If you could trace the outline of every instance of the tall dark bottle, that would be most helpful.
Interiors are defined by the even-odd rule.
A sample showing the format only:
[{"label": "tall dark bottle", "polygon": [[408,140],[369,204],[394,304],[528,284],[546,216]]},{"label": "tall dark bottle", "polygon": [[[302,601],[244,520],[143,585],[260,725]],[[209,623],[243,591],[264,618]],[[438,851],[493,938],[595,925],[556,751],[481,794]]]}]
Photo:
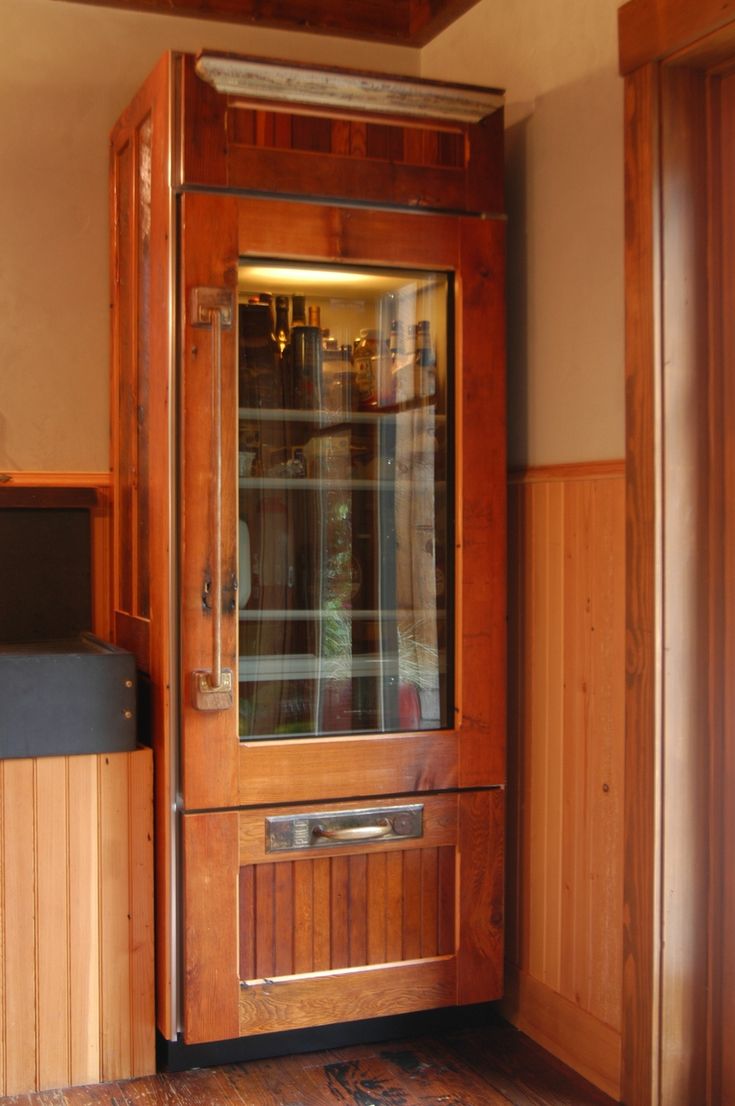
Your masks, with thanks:
[{"label": "tall dark bottle", "polygon": [[271,304],[255,300],[239,306],[239,403],[240,407],[269,408],[281,406],[283,401],[279,365],[279,350],[273,331]]},{"label": "tall dark bottle", "polygon": [[[294,296],[294,309],[290,340],[290,364],[294,406],[303,409],[317,409],[322,407],[322,346],[320,325],[306,325],[304,321],[304,298]],[[314,309],[310,308],[311,320],[315,318]]]}]

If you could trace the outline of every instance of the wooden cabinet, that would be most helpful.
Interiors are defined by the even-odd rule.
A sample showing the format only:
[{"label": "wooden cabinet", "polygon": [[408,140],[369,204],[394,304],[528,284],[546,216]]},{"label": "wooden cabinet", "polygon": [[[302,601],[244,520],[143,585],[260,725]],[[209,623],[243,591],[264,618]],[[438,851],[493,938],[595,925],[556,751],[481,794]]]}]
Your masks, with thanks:
[{"label": "wooden cabinet", "polygon": [[[505,686],[505,505],[502,112],[498,95],[484,90],[278,65],[228,56],[166,56],[121,119],[112,135],[113,449],[115,476],[115,632],[151,678],[156,765],[158,1011],[161,1036],[187,1046],[492,999],[501,995]],[[323,312],[311,320],[316,362],[306,370],[296,349],[307,333],[293,326],[289,345],[262,368],[247,342],[258,292],[283,293],[299,287]],[[432,349],[424,356],[387,333],[406,331]],[[275,102],[294,82],[308,102]]]}]

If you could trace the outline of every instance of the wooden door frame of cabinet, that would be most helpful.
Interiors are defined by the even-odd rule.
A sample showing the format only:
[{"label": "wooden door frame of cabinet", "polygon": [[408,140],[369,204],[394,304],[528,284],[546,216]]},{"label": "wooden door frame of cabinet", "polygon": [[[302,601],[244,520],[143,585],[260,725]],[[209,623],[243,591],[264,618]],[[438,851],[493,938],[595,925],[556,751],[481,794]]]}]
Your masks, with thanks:
[{"label": "wooden door frame of cabinet", "polygon": [[732,119],[735,95],[723,77],[735,62],[735,4],[709,0],[631,0],[620,9],[620,68],[625,77],[626,283],[626,483],[627,501],[626,606],[626,770],[622,1096],[627,1106],[721,1106],[733,1088],[732,1061],[723,1043],[734,1028],[723,975],[732,978],[733,964],[723,938],[733,907],[732,877],[720,886],[733,859],[724,832],[726,781],[732,778],[732,702],[725,675],[735,644],[732,571],[725,570],[734,545],[732,509],[734,413],[725,364],[732,365],[735,340],[724,306],[733,286],[735,236],[723,197],[732,198],[735,164],[724,164],[724,115]]},{"label": "wooden door frame of cabinet", "polygon": [[[300,861],[308,867],[314,850],[269,853],[264,846],[263,828],[265,817],[282,812],[282,808],[194,813],[182,816],[182,850],[185,875],[183,953],[187,984],[184,996],[182,1043],[186,1046],[312,1027],[316,1010],[327,1025],[377,1017],[484,1002],[502,994],[503,894],[505,791],[501,788],[426,797],[423,823],[430,853],[439,844],[455,848],[451,885],[456,912],[453,935],[446,934],[448,951],[421,956],[416,952],[389,963],[377,961],[358,966],[305,971],[292,975],[284,972],[254,980],[240,980],[241,887],[238,872],[258,862],[282,867],[282,907],[288,900],[292,866]],[[398,858],[407,846],[416,846],[415,857],[424,847],[424,839],[383,845]],[[319,849],[319,865],[350,854],[350,848]],[[316,918],[302,917],[301,923],[306,929],[321,922]],[[344,902],[339,915],[343,922],[351,907]],[[323,809],[308,805],[304,810]]]},{"label": "wooden door frame of cabinet", "polygon": [[[337,205],[188,192],[182,198],[182,219],[201,235],[198,248],[181,233],[184,280],[180,301],[186,305],[192,281],[220,286],[224,274],[234,282],[237,256],[268,257],[291,256],[328,263],[380,264],[456,273],[462,324],[458,335],[457,442],[456,594],[458,598],[455,625],[457,699],[453,724],[444,730],[390,735],[323,737],[315,741],[235,742],[234,708],[206,716],[186,700],[192,672],[205,666],[212,632],[201,603],[202,573],[212,558],[207,498],[200,473],[207,472],[213,443],[204,428],[210,393],[206,380],[207,346],[184,319],[180,335],[184,364],[182,404],[181,533],[187,535],[182,566],[182,725],[188,729],[181,756],[183,809],[190,811],[223,807],[395,793],[502,785],[505,779],[505,697],[496,689],[505,687],[505,543],[486,541],[488,529],[504,530],[505,496],[504,387],[503,381],[504,331],[502,284],[505,224],[502,220],[378,210],[361,211]],[[236,669],[235,617],[225,617],[222,641],[226,667]],[[482,433],[462,436],[462,406],[486,413]],[[224,515],[234,534],[234,485],[224,479]],[[489,349],[480,346],[487,331],[496,337]],[[372,754],[378,742],[383,749],[379,760]],[[328,770],[331,789],[322,789]],[[214,256],[211,243],[216,236],[218,255]]]}]

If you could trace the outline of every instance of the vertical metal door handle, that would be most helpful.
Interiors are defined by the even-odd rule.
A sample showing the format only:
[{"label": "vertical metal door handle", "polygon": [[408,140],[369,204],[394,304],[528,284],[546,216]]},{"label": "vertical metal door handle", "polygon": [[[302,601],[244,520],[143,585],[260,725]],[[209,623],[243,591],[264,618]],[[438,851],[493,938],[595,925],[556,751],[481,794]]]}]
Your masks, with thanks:
[{"label": "vertical metal door handle", "polygon": [[193,326],[211,327],[211,397],[212,487],[214,556],[210,591],[212,619],[212,670],[194,672],[194,705],[201,710],[226,710],[234,703],[232,671],[222,669],[222,615],[223,593],[222,502],[222,326],[231,326],[233,318],[232,294],[229,290],[212,288],[195,288],[192,297],[192,312]]}]

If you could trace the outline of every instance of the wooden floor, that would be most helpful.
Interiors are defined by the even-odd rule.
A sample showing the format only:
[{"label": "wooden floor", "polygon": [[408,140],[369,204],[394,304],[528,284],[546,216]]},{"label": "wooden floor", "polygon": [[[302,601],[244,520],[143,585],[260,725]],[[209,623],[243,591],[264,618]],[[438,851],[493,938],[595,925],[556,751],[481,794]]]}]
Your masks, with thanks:
[{"label": "wooden floor", "polygon": [[1,1098],[4,1106],[199,1106],[440,1106],[584,1106],[611,1106],[613,1100],[590,1085],[507,1024],[499,1021],[484,1027],[343,1049],[149,1077],[98,1086]]}]

